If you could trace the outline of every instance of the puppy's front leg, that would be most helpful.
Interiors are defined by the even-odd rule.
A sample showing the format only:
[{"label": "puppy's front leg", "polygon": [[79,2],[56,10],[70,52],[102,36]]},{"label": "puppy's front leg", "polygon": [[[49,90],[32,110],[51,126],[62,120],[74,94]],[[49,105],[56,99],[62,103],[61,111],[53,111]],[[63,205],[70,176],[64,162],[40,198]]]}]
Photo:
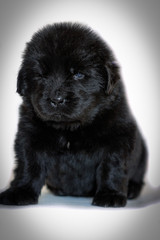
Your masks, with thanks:
[{"label": "puppy's front leg", "polygon": [[106,207],[122,207],[126,205],[127,197],[127,187],[128,183],[127,174],[126,164],[125,160],[123,160],[119,154],[115,153],[111,154],[108,154],[107,159],[101,162],[97,170],[97,191],[92,203],[94,205]]},{"label": "puppy's front leg", "polygon": [[15,176],[14,180],[10,183],[10,188],[0,194],[0,204],[9,205],[24,205],[33,204],[37,203],[39,194],[40,194],[41,189],[45,181],[45,171],[44,160],[39,157],[37,152],[33,152],[32,146],[24,146],[21,142],[17,142],[17,167],[15,170]]}]

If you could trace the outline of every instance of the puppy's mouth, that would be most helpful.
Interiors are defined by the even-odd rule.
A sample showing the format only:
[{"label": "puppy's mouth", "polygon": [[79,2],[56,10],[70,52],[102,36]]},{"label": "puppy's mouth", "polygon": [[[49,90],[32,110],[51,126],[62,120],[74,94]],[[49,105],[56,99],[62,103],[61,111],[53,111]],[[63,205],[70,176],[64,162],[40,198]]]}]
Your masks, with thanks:
[{"label": "puppy's mouth", "polygon": [[50,123],[54,128],[59,129],[65,129],[74,130],[80,127],[81,126],[81,122],[79,121],[70,121],[66,122],[68,121],[64,122],[62,122],[58,121],[60,122],[52,121]]},{"label": "puppy's mouth", "polygon": [[66,119],[66,117],[59,113],[55,113],[52,118],[54,122],[58,123],[62,122],[63,124],[64,120],[64,119]]},{"label": "puppy's mouth", "polygon": [[53,118],[51,120],[47,121],[47,124],[52,125],[54,128],[59,129],[65,129],[74,130],[80,127],[82,124],[80,120],[70,120],[70,119],[65,117],[60,114],[55,114]]},{"label": "puppy's mouth", "polygon": [[57,129],[68,129],[72,130],[76,129],[82,125],[81,121],[77,119],[74,120],[69,118],[69,117],[61,113],[55,113],[52,115],[47,115],[43,114],[39,111],[36,111],[38,116],[49,125],[50,125]]}]

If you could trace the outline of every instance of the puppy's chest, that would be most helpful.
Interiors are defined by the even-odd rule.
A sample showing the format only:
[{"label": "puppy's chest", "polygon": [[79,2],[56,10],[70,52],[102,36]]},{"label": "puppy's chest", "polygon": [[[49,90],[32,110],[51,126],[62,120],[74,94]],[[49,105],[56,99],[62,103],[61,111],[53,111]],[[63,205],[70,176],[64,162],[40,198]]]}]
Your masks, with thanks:
[{"label": "puppy's chest", "polygon": [[93,148],[89,144],[88,140],[79,141],[82,139],[72,139],[68,137],[61,136],[57,141],[57,148],[55,145],[54,148],[53,155],[50,155],[49,160],[51,165],[48,171],[47,178],[47,182],[58,194],[63,195],[63,194],[70,195],[90,195],[94,188],[95,176],[97,167],[99,163],[103,158],[103,150]]},{"label": "puppy's chest", "polygon": [[78,135],[76,138],[71,136],[59,136],[59,137],[53,147],[53,152],[54,158],[53,162],[57,163],[56,164],[60,163],[60,164],[73,165],[75,164],[74,168],[81,166],[84,166],[85,170],[93,166],[95,167],[104,157],[104,148],[99,146],[96,142],[89,140],[91,139],[80,138]]},{"label": "puppy's chest", "polygon": [[72,150],[70,149],[75,148],[75,143],[72,139],[72,138],[62,136],[58,136],[56,144],[56,150],[59,151]]},{"label": "puppy's chest", "polygon": [[41,150],[39,151],[48,153],[47,152],[55,154],[63,154],[61,155],[68,153],[76,154],[81,152],[85,152],[89,154],[91,153],[92,154],[98,150],[102,148],[106,148],[107,144],[107,143],[106,139],[98,137],[96,134],[89,133],[84,132],[71,132],[67,133],[55,131],[41,131],[33,138],[31,139],[36,150]]},{"label": "puppy's chest", "polygon": [[78,135],[76,136],[58,136],[57,141],[56,139],[56,144],[54,146],[54,151],[64,153],[66,152],[74,154],[74,153],[76,154],[81,152],[92,153],[99,147],[98,144],[99,146],[98,142],[96,142],[89,138],[85,137],[83,137]]}]

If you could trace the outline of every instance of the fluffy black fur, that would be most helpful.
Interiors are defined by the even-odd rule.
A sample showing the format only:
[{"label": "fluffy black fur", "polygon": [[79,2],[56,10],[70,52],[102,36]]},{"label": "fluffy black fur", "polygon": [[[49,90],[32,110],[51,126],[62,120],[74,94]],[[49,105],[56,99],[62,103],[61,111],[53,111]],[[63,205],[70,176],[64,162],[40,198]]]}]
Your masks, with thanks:
[{"label": "fluffy black fur", "polygon": [[0,194],[0,203],[10,205],[24,205],[37,203],[43,185],[46,184],[50,190],[59,195],[86,196],[93,196],[93,205],[109,207],[121,207],[126,205],[127,199],[137,198],[141,190],[146,166],[146,147],[130,111],[126,100],[118,66],[112,52],[105,42],[95,33],[87,27],[77,24],[63,23],[48,26],[37,32],[28,44],[24,53],[21,68],[18,76],[17,91],[23,98],[23,102],[20,108],[20,117],[17,136],[15,142],[15,148],[17,163],[14,180],[10,183],[10,188]]}]

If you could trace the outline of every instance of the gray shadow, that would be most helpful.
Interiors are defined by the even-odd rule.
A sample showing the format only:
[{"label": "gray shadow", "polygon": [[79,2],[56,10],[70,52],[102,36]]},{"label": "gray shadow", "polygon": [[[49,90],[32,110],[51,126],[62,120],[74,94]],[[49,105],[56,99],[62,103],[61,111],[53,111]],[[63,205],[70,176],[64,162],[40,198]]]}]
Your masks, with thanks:
[{"label": "gray shadow", "polygon": [[136,199],[132,200],[128,200],[128,202],[126,208],[141,208],[145,207],[158,203],[160,203],[160,187],[153,187],[149,184],[147,183],[144,187],[140,196]]},{"label": "gray shadow", "polygon": [[[97,208],[101,208],[99,207],[93,206],[91,205],[92,201],[92,198],[78,197],[60,196],[56,196],[51,193],[50,191],[45,188],[44,188],[42,192],[41,196],[39,199],[39,206],[63,206],[79,208],[93,208],[91,209]],[[125,209],[140,208],[146,207],[150,205],[155,204],[160,202],[160,187],[155,188],[150,185],[147,183],[144,187],[140,196],[136,199],[132,200],[128,200],[127,204],[125,208]]]}]

